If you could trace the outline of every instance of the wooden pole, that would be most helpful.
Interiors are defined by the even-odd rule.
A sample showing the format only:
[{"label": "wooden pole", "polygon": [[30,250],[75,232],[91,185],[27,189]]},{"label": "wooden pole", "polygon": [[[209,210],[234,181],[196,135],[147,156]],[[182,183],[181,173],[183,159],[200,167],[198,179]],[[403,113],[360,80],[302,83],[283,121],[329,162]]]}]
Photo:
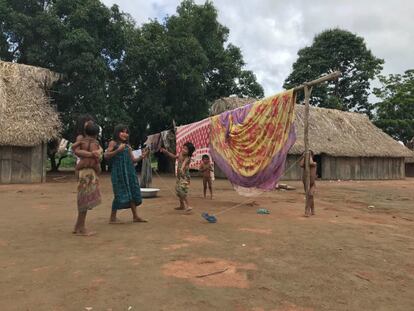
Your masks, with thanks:
[{"label": "wooden pole", "polygon": [[317,79],[303,84],[294,88],[294,92],[301,91],[299,90],[304,90],[305,86],[312,87],[323,82],[330,81],[328,80],[333,80],[341,76],[341,72],[339,71],[335,71],[335,72],[328,74]]},{"label": "wooden pole", "polygon": [[314,86],[327,81],[336,79],[341,76],[341,72],[336,71],[331,73],[309,82],[304,83],[304,84],[294,88],[294,92],[304,90],[305,111],[304,122],[304,136],[305,154],[304,152],[305,160],[305,177],[305,191],[306,195],[305,212],[305,216],[310,216],[311,213],[309,201],[310,183],[310,163],[309,140],[309,101],[313,86]]},{"label": "wooden pole", "polygon": [[305,152],[304,157],[305,155],[305,191],[306,195],[305,210],[305,216],[310,216],[309,200],[310,182],[310,165],[309,142],[309,103],[310,95],[312,91],[312,87],[307,84],[304,85],[305,102],[305,106],[304,129],[304,136]]}]

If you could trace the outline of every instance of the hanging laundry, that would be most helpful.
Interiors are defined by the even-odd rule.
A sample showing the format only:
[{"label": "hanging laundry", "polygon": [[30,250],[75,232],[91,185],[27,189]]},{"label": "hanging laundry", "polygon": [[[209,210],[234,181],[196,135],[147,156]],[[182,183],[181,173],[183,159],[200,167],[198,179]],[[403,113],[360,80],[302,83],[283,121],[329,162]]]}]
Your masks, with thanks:
[{"label": "hanging laundry", "polygon": [[[202,161],[202,156],[205,154],[209,155],[211,160],[210,147],[210,140],[211,124],[210,117],[201,121],[186,125],[177,127],[176,134],[176,150],[177,154],[181,152],[183,145],[187,142],[192,142],[196,149],[193,155],[192,161],[190,164],[190,169],[198,170]],[[211,174],[214,180],[214,173]]]},{"label": "hanging laundry", "polygon": [[162,147],[166,148],[167,150],[171,151],[175,150],[175,135],[174,131],[170,130],[166,130],[162,132],[161,133]]},{"label": "hanging laundry", "polygon": [[222,170],[238,192],[242,194],[255,193],[254,189],[264,191],[274,189],[284,170],[287,153],[296,140],[294,125],[294,112],[295,98],[293,89],[237,109],[220,114],[211,118],[210,152],[213,160]]},{"label": "hanging laundry", "polygon": [[153,152],[158,152],[161,147],[162,142],[161,137],[161,133],[156,133],[158,134],[155,134],[147,136],[147,139],[144,144]]},{"label": "hanging laundry", "polygon": [[150,153],[147,157],[142,160],[141,179],[141,188],[149,188],[151,187],[152,179],[152,171],[151,160],[151,156]]}]

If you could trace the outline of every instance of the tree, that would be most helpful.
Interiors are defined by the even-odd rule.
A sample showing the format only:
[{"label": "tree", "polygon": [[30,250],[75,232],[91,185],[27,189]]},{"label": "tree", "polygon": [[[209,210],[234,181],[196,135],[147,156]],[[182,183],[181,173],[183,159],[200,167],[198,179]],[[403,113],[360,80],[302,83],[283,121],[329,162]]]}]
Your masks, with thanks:
[{"label": "tree", "polygon": [[383,60],[375,57],[370,50],[367,49],[364,39],[348,31],[337,29],[331,29],[318,34],[314,39],[312,45],[299,50],[297,60],[293,65],[293,71],[285,81],[284,87],[288,89],[301,84],[301,83],[315,79],[324,74],[330,73],[334,71],[339,71],[343,74],[338,80],[315,87],[312,93],[311,104],[322,107],[338,109],[346,111],[354,111],[366,113],[371,117],[372,106],[368,101],[370,86],[370,80],[374,79],[382,69]]},{"label": "tree", "polygon": [[121,12],[117,6],[107,7],[97,0],[0,0],[0,59],[44,67],[62,74],[64,78],[55,86],[51,93],[64,125],[63,136],[72,140],[76,118],[83,113],[93,114],[103,128],[105,137],[110,137],[115,123],[125,123],[131,127],[131,142],[135,145],[141,143],[147,134],[163,130],[171,126],[173,120],[180,124],[196,121],[208,115],[209,103],[219,97],[233,95],[259,97],[263,96],[263,91],[252,72],[244,70],[244,62],[239,48],[227,43],[229,30],[218,22],[216,9],[209,1],[200,6],[189,0],[183,1],[174,15],[165,18],[164,22],[150,21],[138,27],[128,15]]},{"label": "tree", "polygon": [[[123,100],[134,119],[134,132],[140,133],[160,131],[172,126],[172,119],[179,124],[184,124],[196,121],[208,116],[208,109],[211,102],[223,96],[236,95],[241,96],[262,97],[264,92],[262,87],[258,84],[253,73],[243,69],[244,63],[240,49],[230,44],[226,46],[228,38],[228,29],[217,21],[217,11],[209,1],[202,5],[197,5],[192,1],[185,0],[177,9],[177,14],[167,17],[162,24],[156,20],[148,22],[129,36],[130,40],[125,51],[125,59],[121,67],[123,82]],[[140,123],[136,120],[145,120],[145,123]]]},{"label": "tree", "polygon": [[[129,19],[115,6],[109,9],[98,0],[76,0],[72,1],[58,0],[2,0],[0,4],[1,29],[0,48],[0,59],[44,67],[63,74],[63,78],[54,88],[51,93],[64,125],[63,136],[73,140],[73,131],[76,119],[78,115],[86,112],[95,116],[108,135],[113,124],[108,121],[122,117],[121,109],[111,109],[111,105],[119,106],[119,101],[114,101],[115,91],[113,86],[117,80],[116,74],[117,66],[122,57],[126,29],[133,28]],[[50,148],[49,153],[50,157],[54,158],[54,148]],[[116,114],[114,118],[112,112]]]},{"label": "tree", "polygon": [[381,75],[379,79],[382,84],[382,88],[375,88],[374,93],[381,101],[376,104],[377,111],[375,119],[375,124],[397,140],[399,140],[406,144],[414,137],[414,69],[408,70],[402,75],[400,74],[392,74],[387,77]]}]

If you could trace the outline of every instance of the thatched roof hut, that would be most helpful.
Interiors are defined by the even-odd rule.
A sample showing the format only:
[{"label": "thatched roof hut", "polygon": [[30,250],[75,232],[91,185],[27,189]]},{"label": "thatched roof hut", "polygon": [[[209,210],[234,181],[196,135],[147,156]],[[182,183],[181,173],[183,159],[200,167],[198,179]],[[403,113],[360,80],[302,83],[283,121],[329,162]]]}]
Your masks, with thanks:
[{"label": "thatched roof hut", "polygon": [[[404,158],[412,156],[410,151],[374,125],[366,115],[330,109],[311,107],[309,121],[310,147],[317,156],[319,176],[325,179],[396,179],[404,177]],[[293,165],[304,151],[304,105],[296,105],[296,114],[295,123],[297,135],[297,141],[289,152],[287,167]],[[226,109],[222,109],[225,100],[221,99],[211,107],[212,115],[223,113]],[[296,166],[286,174],[288,179],[299,179],[301,175],[300,167]],[[231,108],[236,108],[255,101],[238,100],[233,98]],[[382,167],[387,167],[383,171]]]},{"label": "thatched roof hut", "polygon": [[252,98],[248,97],[244,97],[240,98],[240,97],[233,96],[231,97],[223,97],[214,101],[210,109],[210,115],[212,116],[217,115],[225,111],[232,110],[257,101],[257,99]]},{"label": "thatched roof hut", "polygon": [[56,137],[59,133],[61,126],[57,112],[50,104],[46,91],[55,82],[59,79],[59,75],[49,70],[31,66],[0,61],[0,145],[19,146],[35,146]]},{"label": "thatched roof hut", "polygon": [[414,177],[414,136],[413,138],[407,145],[407,146],[411,151],[411,157],[406,158],[405,164],[406,176],[409,177]]},{"label": "thatched roof hut", "polygon": [[[358,113],[340,111],[340,110],[311,107],[310,111],[309,122],[310,148],[317,154],[327,154],[333,156],[356,157],[406,157],[410,155],[409,150],[373,124],[366,115]],[[292,154],[302,154],[304,151],[304,118],[305,110],[303,105],[297,105],[295,124],[297,132],[297,140],[290,152]]]},{"label": "thatched roof hut", "polygon": [[30,182],[42,180],[46,165],[45,160],[46,148],[45,144],[48,140],[58,137],[61,128],[61,124],[57,112],[51,105],[47,90],[59,79],[60,75],[49,70],[26,65],[0,61],[0,170],[1,176],[0,183],[17,182]]}]

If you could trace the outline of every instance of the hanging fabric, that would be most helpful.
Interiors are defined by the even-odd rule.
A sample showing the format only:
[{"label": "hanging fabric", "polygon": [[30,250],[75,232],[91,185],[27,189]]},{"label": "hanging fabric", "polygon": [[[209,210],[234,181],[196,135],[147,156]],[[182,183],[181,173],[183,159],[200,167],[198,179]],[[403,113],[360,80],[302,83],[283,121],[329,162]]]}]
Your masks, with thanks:
[{"label": "hanging fabric", "polygon": [[[192,160],[190,164],[190,169],[198,170],[202,161],[202,155],[207,154],[211,160],[210,148],[210,144],[211,122],[210,118],[209,118],[187,125],[177,127],[176,134],[176,151],[178,155],[182,151],[183,145],[187,142],[191,142],[195,147],[195,151]],[[212,171],[212,176],[214,180],[214,174]]]},{"label": "hanging fabric", "polygon": [[293,89],[237,109],[220,114],[211,118],[210,150],[213,160],[221,169],[240,194],[254,193],[256,189],[260,191],[272,190],[283,173],[288,152],[295,142],[296,138],[295,130],[293,126],[295,98]]}]

